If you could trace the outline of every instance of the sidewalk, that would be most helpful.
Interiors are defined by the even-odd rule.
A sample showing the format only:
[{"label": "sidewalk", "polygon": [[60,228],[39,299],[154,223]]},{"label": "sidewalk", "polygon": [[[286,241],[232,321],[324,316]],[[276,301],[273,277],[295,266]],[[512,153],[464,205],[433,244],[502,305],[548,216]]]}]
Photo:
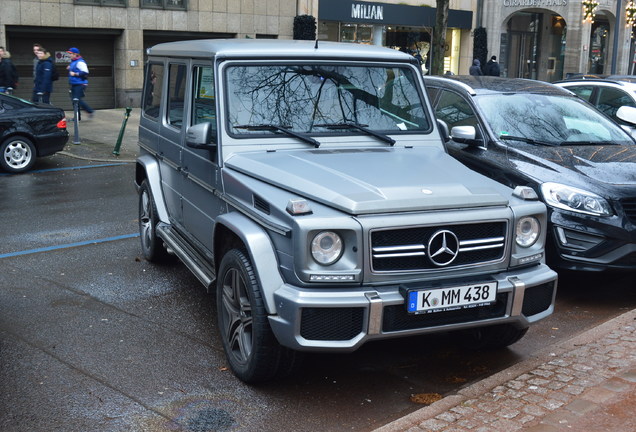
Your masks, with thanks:
[{"label": "sidewalk", "polygon": [[374,432],[421,431],[452,432],[509,432],[522,430],[529,432],[588,432],[592,431],[615,432],[634,432],[636,428],[636,309],[620,316],[569,340],[540,352],[533,357],[459,391],[413,413],[375,430]]},{"label": "sidewalk", "polygon": [[[133,108],[126,123],[118,155],[113,153],[119,137],[125,117],[125,108],[97,110],[91,120],[86,114],[78,124],[79,144],[75,144],[75,122],[68,120],[67,129],[70,135],[69,140],[63,151],[58,153],[76,158],[100,162],[134,162],[138,153],[138,130],[140,114],[140,108]],[[67,118],[73,118],[73,112],[66,112]]]}]

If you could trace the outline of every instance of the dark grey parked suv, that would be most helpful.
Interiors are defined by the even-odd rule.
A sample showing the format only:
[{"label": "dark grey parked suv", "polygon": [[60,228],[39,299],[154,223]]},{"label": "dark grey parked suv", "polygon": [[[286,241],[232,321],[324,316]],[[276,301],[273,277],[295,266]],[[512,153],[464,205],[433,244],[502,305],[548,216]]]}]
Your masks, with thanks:
[{"label": "dark grey parked suv", "polygon": [[521,338],[531,324],[552,314],[557,275],[544,264],[546,209],[530,188],[511,189],[469,170],[446,153],[424,89],[418,67],[411,56],[385,48],[323,42],[267,40],[200,40],[162,44],[148,50],[136,178],[139,194],[139,222],[144,256],[156,263],[175,253],[208,289],[216,289],[219,328],[230,368],[246,383],[270,379],[296,369],[301,351],[353,351],[370,340],[460,329],[485,347],[507,346]]}]

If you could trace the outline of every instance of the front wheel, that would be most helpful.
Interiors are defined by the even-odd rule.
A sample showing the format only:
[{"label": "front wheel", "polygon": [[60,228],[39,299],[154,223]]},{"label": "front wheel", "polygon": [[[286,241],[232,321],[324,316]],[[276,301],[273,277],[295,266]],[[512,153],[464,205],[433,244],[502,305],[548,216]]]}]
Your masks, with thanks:
[{"label": "front wheel", "polygon": [[225,254],[220,264],[217,280],[217,305],[219,329],[226,356],[231,369],[238,378],[247,383],[265,381],[292,371],[300,362],[300,353],[281,346],[271,331],[262,293],[250,260],[244,250],[234,249]]},{"label": "front wheel", "polygon": [[19,173],[27,171],[32,167],[35,162],[37,153],[34,144],[27,138],[15,136],[17,137],[11,137],[4,141],[0,146],[0,153],[2,157],[0,160],[0,165],[5,171],[13,173]]},{"label": "front wheel", "polygon": [[163,245],[163,241],[156,235],[156,228],[159,220],[157,214],[156,206],[149,186],[145,179],[141,185],[139,193],[139,228],[141,245],[143,254],[146,259],[151,262],[161,262],[165,261],[170,257]]}]

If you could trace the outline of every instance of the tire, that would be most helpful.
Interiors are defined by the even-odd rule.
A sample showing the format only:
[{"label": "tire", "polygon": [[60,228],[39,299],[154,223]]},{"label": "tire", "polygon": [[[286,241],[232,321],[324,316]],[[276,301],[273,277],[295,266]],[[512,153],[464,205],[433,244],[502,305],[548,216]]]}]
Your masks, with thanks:
[{"label": "tire", "polygon": [[218,325],[224,349],[230,368],[239,379],[247,383],[256,383],[287,375],[298,369],[300,362],[300,353],[281,346],[276,339],[269,324],[262,294],[251,262],[244,250],[232,249],[223,256],[217,276],[217,301]]},{"label": "tire", "polygon": [[139,229],[142,252],[145,259],[150,262],[164,262],[168,260],[170,256],[164,246],[162,241],[156,234],[156,229],[158,221],[156,206],[149,186],[145,179],[141,185],[139,193]]},{"label": "tire", "polygon": [[490,326],[469,330],[466,345],[469,349],[478,350],[488,349],[490,350],[504,348],[513,344],[520,340],[527,332],[528,328],[520,329],[510,324],[502,324],[498,325]]},{"label": "tire", "polygon": [[34,144],[28,139],[23,137],[16,136],[6,139],[0,146],[0,155],[1,153],[0,166],[6,171],[12,173],[19,173],[27,171],[34,165],[37,155]]}]

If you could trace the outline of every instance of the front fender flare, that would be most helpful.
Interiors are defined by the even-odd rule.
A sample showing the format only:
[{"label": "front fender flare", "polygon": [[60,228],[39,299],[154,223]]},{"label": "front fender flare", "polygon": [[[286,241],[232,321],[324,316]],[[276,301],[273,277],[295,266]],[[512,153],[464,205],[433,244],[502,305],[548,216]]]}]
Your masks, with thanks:
[{"label": "front fender flare", "polygon": [[[249,218],[238,212],[231,212],[221,215],[216,221],[216,225],[221,225],[236,235],[245,246],[250,258],[260,285],[265,303],[266,308],[269,314],[276,314],[276,309],[274,297],[274,292],[285,284],[278,269],[277,255],[269,235],[265,229]],[[219,262],[223,258],[219,256],[216,261]]]},{"label": "front fender flare", "polygon": [[169,223],[169,218],[161,186],[161,176],[159,163],[152,155],[142,155],[137,158],[136,167],[135,184],[138,189],[144,179],[146,179],[150,188],[160,222]]}]

